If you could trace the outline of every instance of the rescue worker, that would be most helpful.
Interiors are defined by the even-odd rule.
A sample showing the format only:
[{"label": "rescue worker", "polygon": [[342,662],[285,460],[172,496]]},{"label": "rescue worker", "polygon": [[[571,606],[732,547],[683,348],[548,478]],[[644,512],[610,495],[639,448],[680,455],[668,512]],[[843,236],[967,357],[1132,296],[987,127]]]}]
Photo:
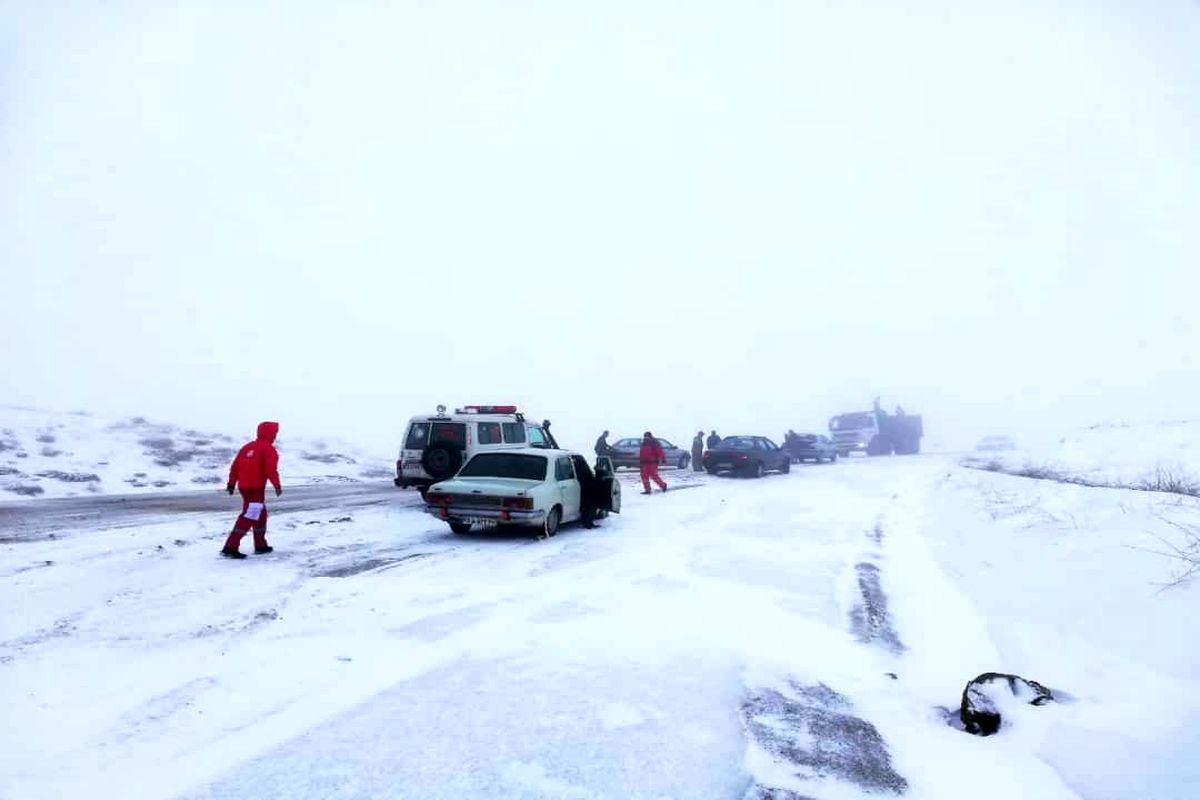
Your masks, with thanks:
[{"label": "rescue worker", "polygon": [[607,443],[607,437],[610,435],[608,430],[605,430],[596,441],[594,449],[597,457],[606,456],[611,456],[613,452],[613,448]]},{"label": "rescue worker", "polygon": [[692,443],[692,465],[694,473],[703,471],[704,441],[704,435],[702,430],[698,431]]},{"label": "rescue worker", "polygon": [[665,454],[660,444],[650,431],[645,431],[639,454],[639,462],[641,477],[644,488],[643,494],[648,495],[652,493],[650,485],[652,479],[664,492],[668,489],[667,485],[659,475],[658,470],[659,466],[665,463]]},{"label": "rescue worker", "polygon": [[706,442],[708,451],[714,450],[720,446],[722,440],[715,430],[712,430]]},{"label": "rescue worker", "polygon": [[274,551],[266,539],[268,513],[265,503],[265,489],[268,482],[274,487],[276,497],[282,493],[278,469],[278,454],[273,444],[278,434],[279,423],[265,420],[258,425],[256,440],[244,444],[232,462],[226,489],[230,495],[239,490],[243,500],[242,512],[237,518],[220,555],[230,558],[243,559],[247,556],[240,552],[240,542],[248,531],[253,530],[254,553],[265,554]]}]

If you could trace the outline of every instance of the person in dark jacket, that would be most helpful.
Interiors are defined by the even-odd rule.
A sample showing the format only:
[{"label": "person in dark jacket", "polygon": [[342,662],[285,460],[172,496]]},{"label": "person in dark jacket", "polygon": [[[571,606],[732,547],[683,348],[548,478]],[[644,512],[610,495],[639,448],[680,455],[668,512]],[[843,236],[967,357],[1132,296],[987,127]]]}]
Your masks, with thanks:
[{"label": "person in dark jacket", "polygon": [[722,439],[714,429],[710,434],[707,440],[707,448],[710,452],[720,446]]},{"label": "person in dark jacket", "polygon": [[704,441],[704,435],[701,429],[696,435],[692,443],[692,465],[694,473],[703,471]]},{"label": "person in dark jacket", "polygon": [[256,554],[270,553],[274,549],[267,543],[266,536],[268,513],[265,503],[265,489],[268,482],[273,486],[277,497],[282,493],[278,469],[278,454],[273,444],[278,434],[279,426],[278,422],[264,421],[258,425],[256,439],[244,445],[232,461],[226,490],[232,495],[237,488],[243,499],[242,511],[236,520],[221,552],[224,557],[242,559],[246,557],[240,550],[240,542],[246,533],[253,530],[254,550]]},{"label": "person in dark jacket", "polygon": [[658,472],[658,467],[665,462],[665,453],[660,444],[650,431],[646,431],[644,435],[639,452],[639,462],[642,482],[644,487],[643,494],[651,494],[650,483],[652,479],[664,492],[668,489],[667,485],[660,476]]},{"label": "person in dark jacket", "polygon": [[613,452],[613,448],[606,442],[610,432],[606,429],[596,441],[594,449],[596,457],[605,456],[611,456]]}]

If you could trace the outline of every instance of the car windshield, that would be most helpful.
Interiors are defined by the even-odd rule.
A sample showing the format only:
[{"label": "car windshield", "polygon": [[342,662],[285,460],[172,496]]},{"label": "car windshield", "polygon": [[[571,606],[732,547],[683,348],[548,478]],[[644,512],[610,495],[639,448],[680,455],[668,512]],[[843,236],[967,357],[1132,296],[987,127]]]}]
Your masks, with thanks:
[{"label": "car windshield", "polygon": [[640,446],[640,439],[626,438],[618,441],[615,445],[617,447],[636,447]]},{"label": "car windshield", "polygon": [[873,427],[875,421],[874,416],[869,412],[846,414],[835,417],[831,420],[830,427],[834,430],[850,430]]},{"label": "car windshield", "polygon": [[741,450],[750,450],[755,448],[754,438],[734,436],[724,439],[721,445],[722,449]]},{"label": "car windshield", "polygon": [[544,481],[547,473],[547,458],[535,455],[512,453],[485,453],[474,456],[458,473],[458,477],[482,477],[509,478]]}]

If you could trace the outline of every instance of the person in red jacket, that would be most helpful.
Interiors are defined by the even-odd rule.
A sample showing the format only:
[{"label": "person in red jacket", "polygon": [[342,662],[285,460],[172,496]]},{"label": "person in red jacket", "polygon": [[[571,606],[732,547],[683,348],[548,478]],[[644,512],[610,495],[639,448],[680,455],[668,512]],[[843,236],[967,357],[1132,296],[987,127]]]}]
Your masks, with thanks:
[{"label": "person in red jacket", "polygon": [[641,477],[644,488],[643,494],[651,495],[650,481],[652,480],[665,492],[668,487],[658,473],[658,467],[665,462],[665,454],[660,444],[650,431],[646,431],[639,450],[639,461]]},{"label": "person in red jacket", "polygon": [[268,513],[265,503],[265,490],[269,481],[278,497],[282,492],[278,470],[278,454],[273,444],[278,434],[279,426],[278,422],[264,421],[258,425],[256,439],[244,445],[239,451],[231,465],[227,487],[228,493],[232,495],[237,487],[243,499],[243,507],[221,552],[224,557],[239,559],[247,557],[239,550],[241,540],[248,531],[253,530],[254,550],[256,554],[272,553],[273,548],[267,544],[266,531]]}]

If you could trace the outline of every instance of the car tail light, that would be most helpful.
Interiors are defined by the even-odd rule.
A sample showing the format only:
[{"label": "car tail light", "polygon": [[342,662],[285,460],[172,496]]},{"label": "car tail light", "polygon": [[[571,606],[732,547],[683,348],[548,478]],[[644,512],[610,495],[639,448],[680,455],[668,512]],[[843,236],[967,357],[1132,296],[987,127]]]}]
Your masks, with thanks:
[{"label": "car tail light", "polygon": [[510,510],[532,510],[533,504],[532,498],[526,497],[517,497],[515,498],[504,498],[502,502],[502,508]]},{"label": "car tail light", "polygon": [[449,494],[435,493],[437,494],[431,493],[427,495],[427,503],[437,505],[449,505],[451,501],[451,498]]},{"label": "car tail light", "polygon": [[748,458],[747,456],[743,454],[744,455],[738,455],[737,458],[739,460],[745,460]]}]

